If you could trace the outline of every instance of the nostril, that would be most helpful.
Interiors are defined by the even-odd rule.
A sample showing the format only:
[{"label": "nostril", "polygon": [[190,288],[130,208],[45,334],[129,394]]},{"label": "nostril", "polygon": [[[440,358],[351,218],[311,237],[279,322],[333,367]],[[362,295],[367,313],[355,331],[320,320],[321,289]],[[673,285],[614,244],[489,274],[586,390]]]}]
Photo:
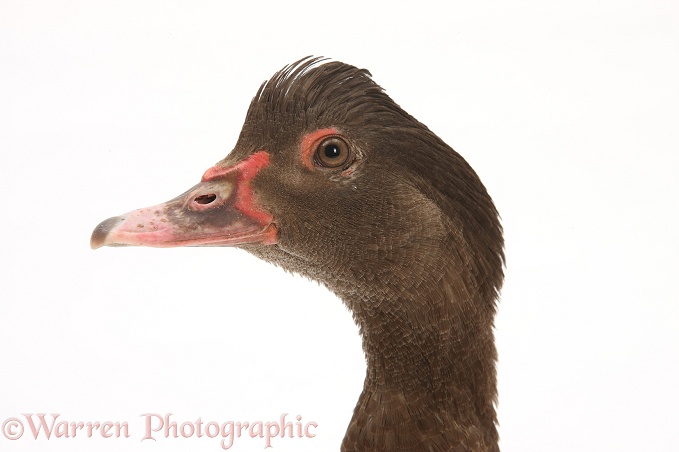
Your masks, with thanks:
[{"label": "nostril", "polygon": [[194,201],[199,204],[203,204],[203,205],[212,203],[216,198],[216,194],[209,194],[205,195],[201,195],[195,198]]}]

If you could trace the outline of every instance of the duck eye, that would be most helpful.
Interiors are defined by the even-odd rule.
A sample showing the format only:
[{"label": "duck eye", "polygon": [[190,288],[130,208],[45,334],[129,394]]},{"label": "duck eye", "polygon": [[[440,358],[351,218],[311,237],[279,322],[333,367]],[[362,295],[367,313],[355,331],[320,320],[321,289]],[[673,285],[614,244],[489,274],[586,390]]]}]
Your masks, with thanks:
[{"label": "duck eye", "polygon": [[321,141],[316,150],[314,162],[319,166],[327,168],[337,168],[343,166],[349,161],[351,153],[349,146],[344,140],[338,137],[329,137]]}]

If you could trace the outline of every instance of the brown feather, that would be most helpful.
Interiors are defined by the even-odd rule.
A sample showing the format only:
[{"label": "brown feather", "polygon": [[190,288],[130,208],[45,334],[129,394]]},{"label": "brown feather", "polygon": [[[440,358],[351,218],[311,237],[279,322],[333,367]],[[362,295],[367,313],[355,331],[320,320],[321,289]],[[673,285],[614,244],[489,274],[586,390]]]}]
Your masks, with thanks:
[{"label": "brown feather", "polygon": [[[342,445],[342,451],[451,451],[497,451],[495,351],[492,329],[496,298],[503,279],[503,238],[497,212],[481,181],[464,159],[421,123],[402,110],[370,77],[369,72],[338,62],[327,62],[308,57],[285,68],[261,86],[251,105],[235,151],[227,158],[238,160],[256,149],[268,149],[279,174],[265,169],[255,181],[259,201],[280,221],[279,244],[269,247],[245,246],[252,254],[323,283],[346,303],[361,331],[368,368],[364,387]],[[301,173],[294,160],[303,134],[326,127],[336,127],[356,148],[360,164],[349,179],[330,178],[323,174]]]}]

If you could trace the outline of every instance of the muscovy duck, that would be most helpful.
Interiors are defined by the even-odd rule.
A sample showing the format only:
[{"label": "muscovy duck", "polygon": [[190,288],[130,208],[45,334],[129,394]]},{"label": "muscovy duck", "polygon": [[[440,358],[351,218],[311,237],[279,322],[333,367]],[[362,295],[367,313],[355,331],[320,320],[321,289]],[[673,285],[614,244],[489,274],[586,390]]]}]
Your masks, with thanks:
[{"label": "muscovy duck", "polygon": [[319,281],[341,298],[352,313],[361,333],[367,368],[364,386],[340,449],[346,451],[499,451],[495,404],[497,399],[493,323],[504,266],[503,236],[497,210],[478,176],[464,159],[424,125],[404,111],[372,80],[370,72],[343,63],[308,57],[284,67],[261,86],[251,103],[234,151],[204,173],[199,184],[166,203],[105,220],[96,227],[91,238],[92,249],[106,245],[185,246],[237,246],[269,262]]}]

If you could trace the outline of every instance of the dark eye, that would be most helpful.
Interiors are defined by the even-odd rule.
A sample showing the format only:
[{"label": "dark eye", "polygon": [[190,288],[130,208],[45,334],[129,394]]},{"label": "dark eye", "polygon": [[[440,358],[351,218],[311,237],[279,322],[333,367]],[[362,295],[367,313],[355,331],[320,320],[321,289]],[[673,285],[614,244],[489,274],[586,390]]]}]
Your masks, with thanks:
[{"label": "dark eye", "polygon": [[327,168],[337,168],[346,164],[350,159],[351,153],[348,144],[342,139],[338,137],[330,137],[323,140],[317,147],[314,160],[317,165]]}]

